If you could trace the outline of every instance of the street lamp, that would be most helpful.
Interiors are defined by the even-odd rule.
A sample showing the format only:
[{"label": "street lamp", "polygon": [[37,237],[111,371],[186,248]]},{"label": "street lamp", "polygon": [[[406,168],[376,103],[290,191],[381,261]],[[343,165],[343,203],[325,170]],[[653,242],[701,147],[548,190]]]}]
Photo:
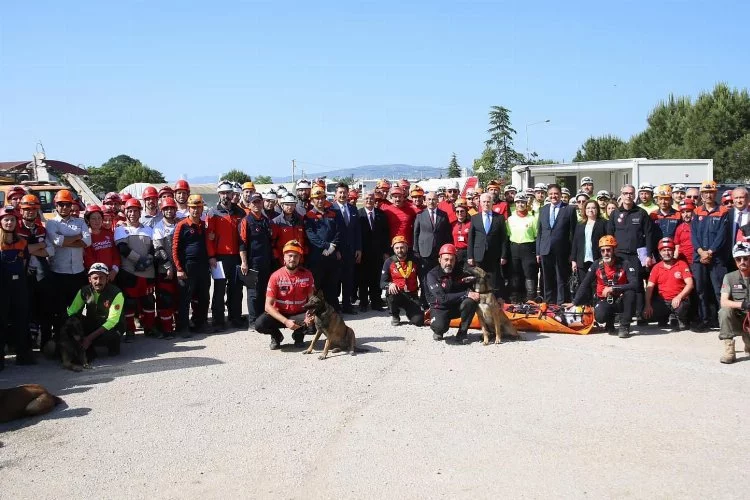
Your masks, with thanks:
[{"label": "street lamp", "polygon": [[526,129],[526,153],[527,161],[530,161],[529,140],[529,136],[528,131],[529,127],[535,125],[539,124],[548,123],[550,122],[550,118],[545,120],[539,121],[531,123],[527,123],[525,127]]}]

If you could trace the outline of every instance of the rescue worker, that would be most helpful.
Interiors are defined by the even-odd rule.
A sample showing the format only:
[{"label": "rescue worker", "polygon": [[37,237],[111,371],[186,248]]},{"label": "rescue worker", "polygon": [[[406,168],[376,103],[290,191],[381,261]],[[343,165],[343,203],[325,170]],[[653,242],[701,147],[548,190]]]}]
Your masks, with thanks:
[{"label": "rescue worker", "polygon": [[471,198],[467,198],[468,206],[468,214],[470,218],[475,215],[481,211],[481,207],[480,200],[481,194],[483,194],[483,190],[478,186],[474,191],[474,192]]},{"label": "rescue worker", "polygon": [[543,205],[544,206],[547,195],[547,184],[543,183],[537,183],[534,188],[534,198],[532,202],[531,209],[538,213]]},{"label": "rescue worker", "polygon": [[638,191],[638,196],[639,200],[638,205],[642,208],[649,214],[650,214],[658,209],[658,207],[653,201],[654,187],[651,183],[645,182],[640,184]]},{"label": "rescue worker", "polygon": [[0,208],[0,287],[3,291],[3,298],[0,302],[0,372],[5,368],[5,344],[11,344],[15,346],[16,354],[16,365],[29,365],[36,364],[31,347],[31,341],[28,329],[28,296],[26,274],[30,255],[28,249],[27,241],[16,233],[18,222],[16,209],[10,205]]},{"label": "rescue worker", "polygon": [[161,216],[158,207],[159,195],[155,187],[152,186],[148,186],[143,190],[142,197],[145,209],[143,210],[140,222],[145,226],[152,228]]},{"label": "rescue worker", "polygon": [[588,202],[590,198],[589,194],[585,191],[579,191],[576,195],[575,201],[576,201],[575,207],[576,211],[577,222],[579,223],[585,220],[586,218],[584,211],[584,207],[587,201]]},{"label": "rescue worker", "polygon": [[[446,191],[446,196],[444,201],[438,203],[437,208],[444,211],[448,217],[449,224],[452,224],[456,219],[454,204],[458,197],[459,189],[459,185],[457,181],[453,181]],[[408,190],[403,193],[408,193]]]},{"label": "rescue worker", "polygon": [[341,309],[338,299],[338,291],[341,270],[340,265],[342,257],[337,248],[340,243],[342,228],[344,223],[341,214],[329,208],[325,208],[326,195],[324,189],[317,186],[312,190],[311,198],[314,208],[308,212],[305,218],[305,228],[309,251],[308,256],[308,266],[313,274],[316,288],[322,291],[326,300],[337,312]]},{"label": "rescue worker", "polygon": [[274,219],[280,213],[276,211],[277,194],[275,190],[271,188],[262,194],[263,200],[263,212],[266,217],[270,220]]},{"label": "rescue worker", "polygon": [[[619,338],[630,338],[630,324],[635,311],[635,291],[640,280],[637,269],[631,263],[614,254],[619,243],[614,236],[607,235],[600,238],[598,243],[602,258],[593,262],[588,272],[580,284],[573,301],[572,305],[577,306],[590,303],[594,285],[594,309],[595,319],[599,324],[604,324],[608,334],[613,335],[617,333]],[[615,330],[614,321],[616,313],[620,313],[620,321],[619,330]]]},{"label": "rescue worker", "polygon": [[656,191],[656,198],[658,209],[650,213],[650,217],[654,223],[654,237],[656,241],[660,241],[664,238],[674,239],[677,227],[682,223],[682,219],[681,214],[672,207],[673,198],[671,186],[667,184],[659,186]]},{"label": "rescue worker", "polygon": [[89,268],[88,275],[89,283],[79,290],[73,301],[67,309],[67,316],[81,315],[83,324],[84,336],[81,340],[81,346],[87,351],[87,360],[90,361],[96,357],[95,346],[107,347],[109,357],[120,354],[121,337],[126,328],[123,313],[125,300],[122,291],[109,281],[110,269],[103,263],[95,263]]},{"label": "rescue worker", "polygon": [[662,259],[651,270],[646,290],[645,305],[643,317],[658,322],[659,326],[667,326],[671,314],[674,314],[678,322],[678,328],[682,330],[687,329],[690,311],[690,296],[694,287],[690,266],[687,262],[675,259],[675,244],[672,238],[667,237],[660,240],[658,244],[658,250]]},{"label": "rescue worker", "polygon": [[419,264],[410,253],[404,236],[395,236],[392,241],[393,255],[384,261],[380,281],[380,288],[385,290],[388,310],[391,315],[391,326],[400,326],[400,309],[404,310],[410,324],[417,326],[422,326],[424,321],[424,314],[420,305],[418,278],[420,274]]},{"label": "rescue worker", "polygon": [[750,310],[750,295],[748,291],[750,287],[750,244],[743,242],[737,242],[733,248],[733,258],[738,269],[725,275],[722,282],[720,304],[718,315],[720,328],[719,338],[723,345],[723,353],[720,359],[721,363],[730,364],[736,362],[735,343],[735,337],[741,335],[744,343],[744,352],[750,356],[750,333],[745,326]]},{"label": "rescue worker", "polygon": [[242,188],[241,185],[237,182],[233,182],[233,189],[232,204],[238,207],[241,199]]},{"label": "rescue worker", "polygon": [[266,292],[264,311],[256,321],[256,329],[259,333],[271,335],[270,350],[279,349],[284,337],[280,330],[282,326],[291,330],[295,346],[304,346],[304,334],[315,334],[314,316],[305,313],[303,307],[315,290],[313,275],[309,270],[301,266],[302,248],[296,240],[290,240],[285,245],[283,249],[284,266],[273,272],[269,278]]},{"label": "rescue worker", "polygon": [[445,201],[446,195],[446,190],[445,186],[439,186],[436,192],[439,204],[440,203],[444,201]]},{"label": "rescue worker", "polygon": [[239,206],[245,213],[245,215],[249,214],[251,206],[250,198],[253,193],[255,193],[255,184],[251,181],[246,181],[242,186],[241,195],[240,199]]},{"label": "rescue worker", "polygon": [[391,182],[387,179],[382,179],[376,183],[376,189],[380,191],[383,195],[384,203],[386,204],[391,203],[387,199],[391,190]]},{"label": "rescue worker", "polygon": [[251,268],[257,273],[257,280],[254,286],[247,287],[247,302],[249,330],[255,329],[255,322],[264,310],[265,299],[264,295],[271,272],[272,261],[271,222],[263,213],[263,198],[261,194],[256,192],[251,197],[251,212],[241,220],[239,227],[240,236],[239,241],[240,269],[243,275],[247,275]]},{"label": "rescue worker", "polygon": [[104,206],[102,213],[102,229],[109,231],[113,233],[115,226],[118,221],[118,215],[111,206]]},{"label": "rescue worker", "polygon": [[468,239],[471,223],[468,212],[468,205],[466,199],[460,198],[455,203],[456,220],[451,227],[452,241],[456,249],[456,267],[462,270],[467,258]]},{"label": "rescue worker", "polygon": [[164,185],[158,192],[158,198],[159,204],[165,197],[174,198],[174,192],[171,186],[167,185]]},{"label": "rescue worker", "polygon": [[125,207],[126,223],[115,229],[114,240],[120,252],[121,260],[118,283],[125,296],[125,318],[126,322],[125,343],[133,342],[136,328],[135,320],[138,316],[145,336],[151,336],[155,334],[154,329],[156,310],[154,294],[154,282],[155,272],[153,262],[153,229],[141,223],[141,204],[135,197],[126,202]]},{"label": "rescue worker", "polygon": [[721,200],[721,204],[729,209],[733,206],[732,194],[731,190],[727,190],[722,193]]},{"label": "rescue worker", "polygon": [[391,192],[391,197],[392,203],[384,204],[379,207],[385,214],[389,229],[389,239],[392,240],[395,236],[400,235],[405,237],[410,247],[413,247],[414,223],[417,214],[417,210],[413,206],[406,203],[405,200],[404,191],[399,187],[394,187]]},{"label": "rescue worker", "polygon": [[534,299],[537,294],[537,279],[539,272],[539,268],[536,257],[537,220],[538,214],[529,212],[529,204],[525,195],[517,194],[514,200],[515,204],[515,212],[506,220],[507,233],[509,237],[512,266],[511,283],[511,302],[521,302]]},{"label": "rescue worker", "polygon": [[674,184],[672,187],[673,204],[673,208],[679,211],[679,206],[681,202],[685,199],[686,193],[686,186],[683,184]]},{"label": "rescue worker", "polygon": [[191,190],[188,181],[181,179],[175,183],[174,190],[174,197],[177,207],[176,218],[181,219],[186,218],[189,214],[187,203]]},{"label": "rescue worker", "polygon": [[487,186],[487,192],[491,194],[492,198],[492,211],[503,216],[506,220],[509,216],[509,205],[501,198],[500,193],[500,182],[491,179]]},{"label": "rescue worker", "polygon": [[305,256],[308,252],[307,248],[304,221],[303,217],[297,212],[298,200],[293,194],[287,194],[281,201],[282,214],[280,214],[271,221],[271,232],[272,252],[274,260],[274,270],[284,265],[283,249],[287,242],[292,240],[296,240],[302,250],[299,261],[303,264]]},{"label": "rescue worker", "polygon": [[6,206],[11,206],[17,212],[17,216],[20,216],[20,211],[19,213],[21,199],[27,194],[25,190],[22,186],[13,186],[7,191],[6,198]]},{"label": "rescue worker", "polygon": [[412,207],[416,210],[417,214],[426,208],[425,201],[425,193],[424,189],[417,185],[414,185],[411,189],[409,193],[412,201]]},{"label": "rescue worker", "polygon": [[691,237],[692,221],[695,208],[695,203],[690,199],[685,199],[680,202],[679,207],[682,223],[678,225],[675,231],[674,239],[676,247],[675,252],[676,258],[683,259],[688,263],[692,263],[694,251]]},{"label": "rescue worker", "polygon": [[426,285],[429,291],[431,320],[430,327],[433,332],[433,339],[437,341],[443,340],[444,334],[448,331],[451,319],[461,317],[461,322],[455,337],[456,343],[469,344],[467,332],[478,306],[480,294],[471,290],[471,282],[465,278],[463,271],[455,267],[456,251],[452,244],[445,244],[440,250],[439,264],[427,273]]},{"label": "rescue worker", "polygon": [[[241,245],[239,229],[241,221],[247,216],[244,210],[233,203],[233,185],[227,181],[223,181],[218,185],[217,190],[219,200],[216,206],[209,210],[206,218],[207,226],[207,250],[209,258],[209,264],[212,270],[218,265],[222,265],[224,278],[213,280],[213,293],[211,303],[213,333],[218,333],[226,329],[225,314],[225,306],[228,313],[228,317],[233,327],[240,328],[245,327],[242,317],[242,308],[243,286],[241,282],[237,277],[236,268],[242,263],[239,254]],[[270,262],[266,265],[270,267]]]},{"label": "rescue worker", "polygon": [[570,190],[566,187],[562,187],[561,190],[561,200],[565,203],[570,203],[571,195],[571,194]]},{"label": "rescue worker", "polygon": [[[190,195],[187,203],[189,211],[188,217],[179,221],[175,227],[172,243],[172,261],[174,265],[179,288],[179,310],[177,316],[176,332],[184,338],[192,337],[190,331],[202,332],[206,325],[209,299],[210,277],[210,269],[208,257],[208,232],[202,219],[204,203],[201,195]],[[189,326],[189,315],[192,297],[198,298],[193,305],[193,325]]]},{"label": "rescue worker", "polygon": [[121,211],[123,203],[119,194],[115,192],[110,192],[105,195],[103,202],[103,208],[111,207],[116,213]]},{"label": "rescue worker", "polygon": [[600,212],[602,216],[605,220],[608,220],[608,215],[606,209],[607,205],[610,201],[611,197],[609,192],[605,190],[599,190],[596,195],[596,200],[600,208]]},{"label": "rescue worker", "polygon": [[121,264],[121,260],[120,253],[114,241],[114,232],[103,227],[103,209],[97,205],[89,205],[84,214],[84,219],[91,233],[91,245],[85,248],[84,253],[84,266],[87,270],[95,263],[99,262],[107,266],[110,273],[108,277],[110,282],[114,283]]},{"label": "rescue worker", "polygon": [[509,214],[515,213],[515,197],[519,190],[514,186],[509,184],[504,188],[503,192],[504,196],[504,200],[508,206]]},{"label": "rescue worker", "polygon": [[580,185],[580,191],[586,192],[588,194],[589,198],[593,197],[594,193],[594,182],[592,178],[588,176],[581,178]]},{"label": "rescue worker", "polygon": [[297,212],[304,217],[307,212],[312,209],[312,205],[310,199],[312,186],[307,179],[299,179],[295,186],[297,198],[298,199]]},{"label": "rescue worker", "polygon": [[726,253],[725,247],[733,243],[727,240],[728,209],[716,203],[717,188],[715,181],[702,181],[700,192],[703,204],[696,208],[693,216],[691,234],[692,242],[695,252],[693,258],[693,273],[698,294],[700,323],[693,331],[700,332],[706,332],[709,328],[709,322],[712,318],[716,318],[715,308],[720,302],[722,280],[727,272]]},{"label": "rescue worker", "polygon": [[160,210],[163,215],[162,219],[156,223],[153,231],[154,261],[156,268],[155,290],[156,298],[156,306],[160,333],[159,338],[164,339],[173,339],[175,325],[174,318],[179,306],[178,283],[172,255],[174,233],[178,220],[176,216],[177,204],[173,198],[166,197],[160,201]]}]

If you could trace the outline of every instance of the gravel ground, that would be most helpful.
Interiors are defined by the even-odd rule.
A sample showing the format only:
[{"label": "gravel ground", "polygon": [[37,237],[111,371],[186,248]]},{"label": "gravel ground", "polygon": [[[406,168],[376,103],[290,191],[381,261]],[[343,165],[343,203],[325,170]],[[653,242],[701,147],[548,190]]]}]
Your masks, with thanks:
[{"label": "gravel ground", "polygon": [[46,416],[0,426],[0,498],[396,498],[542,497],[739,498],[747,495],[749,446],[742,433],[750,427],[750,362],[721,365],[718,335],[648,329],[626,341],[598,333],[587,336],[524,334],[526,341],[483,346],[476,335],[468,346],[432,341],[430,329],[409,326],[391,327],[387,315],[369,313],[345,318],[369,352],[355,357],[336,353],[323,362],[287,344],[279,351],[268,351],[268,336],[241,331],[175,342],[140,338],[116,358],[99,357],[92,370],[73,374],[48,361],[34,368],[10,366],[0,374],[0,387],[39,382],[64,398],[65,404]]}]

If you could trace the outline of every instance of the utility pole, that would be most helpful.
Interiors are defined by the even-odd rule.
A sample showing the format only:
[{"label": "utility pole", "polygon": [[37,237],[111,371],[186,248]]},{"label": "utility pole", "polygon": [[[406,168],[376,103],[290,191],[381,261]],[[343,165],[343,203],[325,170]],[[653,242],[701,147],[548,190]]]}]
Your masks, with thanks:
[{"label": "utility pole", "polygon": [[292,159],[292,183],[296,182],[295,181],[295,176],[296,160],[294,159]]}]

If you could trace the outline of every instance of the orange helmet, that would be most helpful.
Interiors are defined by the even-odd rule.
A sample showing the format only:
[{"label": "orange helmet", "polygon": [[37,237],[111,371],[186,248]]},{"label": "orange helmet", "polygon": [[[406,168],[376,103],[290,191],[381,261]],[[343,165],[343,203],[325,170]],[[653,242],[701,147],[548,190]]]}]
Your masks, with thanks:
[{"label": "orange helmet", "polygon": [[282,253],[284,254],[288,252],[295,252],[302,256],[303,252],[302,247],[298,240],[291,239],[283,246]]},{"label": "orange helmet", "polygon": [[439,250],[439,255],[441,256],[444,254],[456,255],[456,249],[454,245],[449,243],[442,245]]},{"label": "orange helmet", "polygon": [[418,185],[414,185],[410,192],[410,196],[413,197],[411,198],[424,196],[425,194],[424,190],[419,186]]},{"label": "orange helmet", "polygon": [[398,185],[405,191],[409,191],[411,185],[409,180],[408,182],[408,180],[404,178],[404,179],[399,180]]},{"label": "orange helmet", "polygon": [[702,192],[713,192],[717,191],[717,185],[715,181],[710,180],[706,180],[701,183],[700,190]]},{"label": "orange helmet", "polygon": [[57,192],[54,198],[54,204],[61,203],[73,203],[74,199],[71,191],[66,189],[62,189]]},{"label": "orange helmet", "polygon": [[162,210],[166,207],[172,207],[176,209],[177,207],[178,209],[177,204],[173,197],[171,197],[167,196],[160,200],[159,209]]},{"label": "orange helmet", "polygon": [[655,195],[656,193],[656,198],[667,198],[672,199],[672,190],[673,192],[671,185],[667,184],[663,184],[663,185],[658,186]]},{"label": "orange helmet", "polygon": [[324,188],[317,185],[316,186],[312,188],[310,197],[314,199],[315,198],[325,198],[326,196],[325,190]]},{"label": "orange helmet", "polygon": [[193,194],[188,197],[187,204],[188,207],[202,207],[204,206],[204,202],[202,196],[197,194]]},{"label": "orange helmet", "polygon": [[617,246],[617,242],[614,236],[610,235],[605,235],[600,238],[598,244],[599,244],[599,248],[606,247],[613,247],[613,248]]},{"label": "orange helmet", "polygon": [[392,240],[391,247],[395,246],[396,244],[401,243],[408,244],[406,239],[405,236],[401,235],[396,235]]},{"label": "orange helmet", "polygon": [[668,237],[667,237],[660,239],[658,245],[658,249],[659,251],[663,249],[664,248],[669,248],[673,250],[675,249],[675,244],[673,239]]},{"label": "orange helmet", "polygon": [[463,198],[458,198],[454,204],[454,207],[457,208],[461,207],[462,208],[467,208],[468,204],[467,205],[467,200]]},{"label": "orange helmet", "polygon": [[393,187],[390,191],[390,195],[399,194],[403,196],[404,195],[404,191],[401,187],[395,186],[397,187]]},{"label": "orange helmet", "polygon": [[326,183],[325,179],[321,178],[317,178],[313,180],[313,185],[323,188],[324,191],[326,187]]},{"label": "orange helmet", "polygon": [[155,187],[151,186],[147,186],[143,191],[142,195],[142,199],[145,200],[149,198],[158,198],[158,193]]},{"label": "orange helmet", "polygon": [[174,190],[175,191],[183,190],[184,191],[190,192],[190,188],[189,184],[186,180],[182,179],[180,179],[175,183]]},{"label": "orange helmet", "polygon": [[383,179],[379,181],[378,182],[376,186],[377,189],[386,189],[390,190],[391,188],[391,184],[389,180],[387,179]]},{"label": "orange helmet", "polygon": [[136,208],[139,210],[143,209],[139,200],[135,198],[130,198],[132,199],[128,199],[125,203],[124,208],[126,210],[130,208]]},{"label": "orange helmet", "polygon": [[40,204],[38,197],[32,194],[25,194],[21,199],[20,204],[20,208],[24,209],[33,208],[39,208]]},{"label": "orange helmet", "polygon": [[490,180],[487,185],[486,187],[489,191],[490,188],[495,188],[500,189],[501,185],[497,180]]}]

